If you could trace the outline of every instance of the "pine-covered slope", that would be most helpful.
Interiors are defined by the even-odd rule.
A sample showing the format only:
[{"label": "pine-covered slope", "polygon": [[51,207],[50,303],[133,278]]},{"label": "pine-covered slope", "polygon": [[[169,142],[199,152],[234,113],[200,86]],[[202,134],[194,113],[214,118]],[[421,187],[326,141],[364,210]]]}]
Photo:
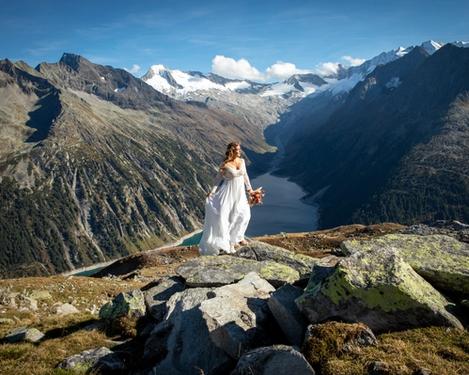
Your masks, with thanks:
[{"label": "pine-covered slope", "polygon": [[34,70],[22,62],[0,61],[0,275],[4,277],[52,273],[90,264],[150,248],[194,230],[202,224],[204,197],[227,142],[238,138],[246,149],[262,152],[269,148],[262,139],[262,130],[229,113],[180,102],[165,96],[123,70],[93,64],[80,56],[65,54],[58,64],[41,64]]}]

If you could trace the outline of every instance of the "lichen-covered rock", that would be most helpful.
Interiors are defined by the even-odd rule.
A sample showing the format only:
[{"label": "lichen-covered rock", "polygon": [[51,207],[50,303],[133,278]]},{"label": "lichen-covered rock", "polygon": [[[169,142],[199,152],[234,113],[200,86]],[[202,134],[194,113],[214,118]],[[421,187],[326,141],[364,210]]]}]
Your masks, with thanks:
[{"label": "lichen-covered rock", "polygon": [[244,354],[240,359],[235,369],[230,375],[280,375],[284,374],[307,375],[314,375],[315,371],[300,352],[289,346],[281,345],[257,348]]},{"label": "lichen-covered rock", "polygon": [[212,342],[233,358],[238,358],[245,351],[252,348],[255,343],[264,341],[269,339],[265,327],[271,317],[267,302],[271,294],[275,289],[272,285],[255,273],[250,273],[237,283],[213,289],[214,297],[201,302],[200,309],[207,326]]},{"label": "lichen-covered rock", "polygon": [[231,256],[226,255],[224,256],[205,256],[192,259],[186,262],[177,269],[177,273],[185,279],[187,286],[192,287],[216,287],[234,283],[240,280],[246,275],[251,272],[256,272],[263,278],[276,287],[299,280],[300,276],[298,271],[286,265],[270,261],[259,261]]},{"label": "lichen-covered rock", "polygon": [[460,293],[469,295],[469,244],[459,241],[452,237],[444,235],[426,235],[426,236],[407,234],[389,234],[387,235],[367,240],[349,240],[345,241],[341,244],[341,248],[348,254],[366,251],[379,251],[382,249],[389,249],[398,253],[405,261],[411,265],[414,270],[438,289]]},{"label": "lichen-covered rock", "polygon": [[5,338],[6,341],[12,343],[20,342],[24,341],[34,343],[38,342],[45,336],[42,332],[35,328],[19,327],[8,334]]},{"label": "lichen-covered rock", "polygon": [[362,323],[355,323],[351,324],[338,322],[328,322],[323,324],[317,324],[308,326],[305,336],[304,342],[302,346],[302,351],[309,363],[318,368],[322,368],[326,362],[330,359],[352,351],[363,346],[376,345],[377,340],[370,328]]},{"label": "lichen-covered rock", "polygon": [[124,292],[119,294],[111,301],[102,306],[99,313],[99,317],[102,319],[111,320],[124,316],[137,318],[145,315],[146,309],[143,292],[138,289],[128,292]]},{"label": "lichen-covered rock", "polygon": [[118,356],[109,349],[105,347],[102,347],[93,349],[87,350],[67,358],[57,365],[58,368],[67,369],[72,369],[85,372],[92,369],[99,373],[105,371],[115,373],[120,370],[121,371],[125,369],[124,363],[120,360]]},{"label": "lichen-covered rock", "polygon": [[181,279],[177,277],[165,277],[160,280],[157,284],[143,291],[145,298],[145,302],[147,309],[148,313],[157,321],[161,321],[166,313],[166,302],[171,296],[177,292],[181,292],[185,289],[185,285]]},{"label": "lichen-covered rock", "polygon": [[295,299],[303,294],[303,289],[287,284],[275,291],[268,300],[268,305],[275,319],[291,345],[301,346],[303,342],[305,332],[307,324],[306,320],[299,310],[295,303]]},{"label": "lichen-covered rock", "polygon": [[322,280],[313,274],[304,294],[296,300],[298,307],[308,318],[311,323],[321,322],[332,318],[338,318],[350,322],[362,322],[368,325],[375,332],[379,331],[398,330],[407,328],[434,325],[452,326],[462,328],[461,323],[445,309],[451,304],[444,297],[419,275],[394,251],[387,249],[372,252],[357,252],[339,262],[332,272],[325,272]]},{"label": "lichen-covered rock", "polygon": [[291,251],[278,246],[271,245],[260,241],[252,241],[238,249],[234,255],[239,257],[261,261],[269,260],[278,263],[286,265],[298,271],[302,279],[310,276],[312,266],[317,262],[317,259],[301,254],[297,254]]}]

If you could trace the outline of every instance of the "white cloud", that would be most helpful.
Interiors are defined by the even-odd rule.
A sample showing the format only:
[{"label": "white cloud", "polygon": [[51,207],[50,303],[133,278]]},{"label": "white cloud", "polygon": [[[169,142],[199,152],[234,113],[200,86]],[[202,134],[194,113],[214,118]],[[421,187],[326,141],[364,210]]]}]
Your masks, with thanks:
[{"label": "white cloud", "polygon": [[339,67],[340,63],[336,62],[323,62],[325,63],[318,64],[316,67],[316,72],[321,75],[323,76],[327,76],[337,74]]},{"label": "white cloud", "polygon": [[266,69],[266,73],[269,78],[279,79],[280,80],[284,80],[295,74],[302,74],[309,73],[309,70],[298,69],[295,64],[286,62],[279,61]]},{"label": "white cloud", "polygon": [[357,58],[353,58],[352,56],[346,55],[347,56],[342,56],[342,59],[348,62],[350,66],[356,66],[361,65],[364,61],[365,63],[365,59]]},{"label": "white cloud", "polygon": [[133,64],[131,68],[130,69],[126,68],[123,69],[132,74],[134,74],[138,73],[141,69],[141,67],[137,64]]},{"label": "white cloud", "polygon": [[238,60],[220,55],[216,55],[212,60],[212,72],[220,75],[227,78],[240,79],[261,80],[265,80],[265,76],[249,63],[246,59],[242,58]]}]

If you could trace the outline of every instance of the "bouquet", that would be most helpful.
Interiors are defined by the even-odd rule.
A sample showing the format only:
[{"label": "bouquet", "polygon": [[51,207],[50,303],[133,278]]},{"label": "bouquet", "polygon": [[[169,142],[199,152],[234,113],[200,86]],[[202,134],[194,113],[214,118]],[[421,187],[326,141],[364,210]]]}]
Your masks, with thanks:
[{"label": "bouquet", "polygon": [[263,187],[259,187],[258,189],[252,191],[249,195],[249,197],[248,202],[250,206],[253,206],[264,203],[263,202],[263,198],[265,195],[265,191],[261,188]]}]

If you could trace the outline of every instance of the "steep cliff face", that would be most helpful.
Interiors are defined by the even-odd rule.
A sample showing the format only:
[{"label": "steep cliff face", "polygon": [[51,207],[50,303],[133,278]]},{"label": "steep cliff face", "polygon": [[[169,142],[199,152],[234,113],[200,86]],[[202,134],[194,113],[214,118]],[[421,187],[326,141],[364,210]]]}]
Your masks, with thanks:
[{"label": "steep cliff face", "polygon": [[300,128],[290,139],[285,149],[285,157],[279,171],[290,176],[312,193],[322,191],[320,226],[327,227],[356,221],[365,222],[395,221],[410,223],[432,219],[455,219],[468,222],[469,216],[467,155],[469,155],[467,109],[467,95],[469,91],[469,50],[448,44],[429,56],[423,48],[417,47],[403,57],[387,64],[379,66],[362,81],[353,88],[341,104],[329,104]]},{"label": "steep cliff face", "polygon": [[189,232],[202,224],[204,197],[227,142],[237,138],[246,149],[262,152],[269,148],[263,141],[261,128],[256,128],[230,113],[179,102],[169,98],[124,71],[96,65],[80,57],[66,54],[58,64],[40,64],[35,70],[23,63],[16,63],[6,60],[0,62],[0,232],[0,275],[4,277],[58,272],[151,248]]}]

